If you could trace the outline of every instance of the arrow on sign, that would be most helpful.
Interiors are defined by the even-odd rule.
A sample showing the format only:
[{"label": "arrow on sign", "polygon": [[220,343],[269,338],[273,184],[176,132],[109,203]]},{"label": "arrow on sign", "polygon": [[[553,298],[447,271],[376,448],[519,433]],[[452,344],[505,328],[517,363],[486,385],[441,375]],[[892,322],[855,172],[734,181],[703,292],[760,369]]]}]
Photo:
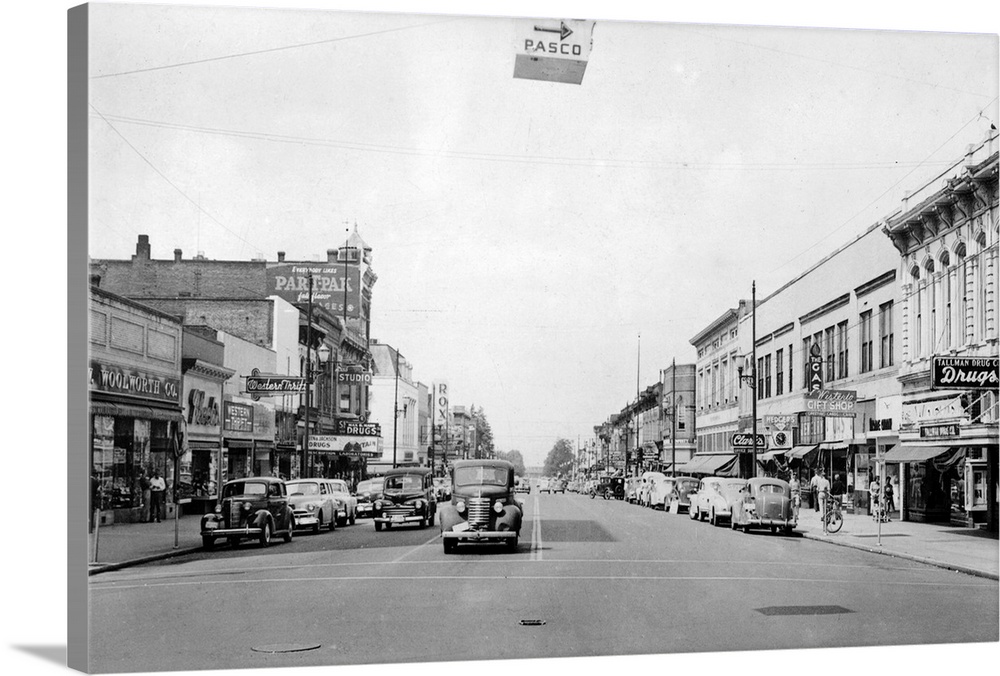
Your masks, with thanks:
[{"label": "arrow on sign", "polygon": [[551,28],[547,28],[539,26],[534,26],[534,31],[550,32],[559,33],[561,42],[574,32],[565,25],[561,20],[559,29]]}]

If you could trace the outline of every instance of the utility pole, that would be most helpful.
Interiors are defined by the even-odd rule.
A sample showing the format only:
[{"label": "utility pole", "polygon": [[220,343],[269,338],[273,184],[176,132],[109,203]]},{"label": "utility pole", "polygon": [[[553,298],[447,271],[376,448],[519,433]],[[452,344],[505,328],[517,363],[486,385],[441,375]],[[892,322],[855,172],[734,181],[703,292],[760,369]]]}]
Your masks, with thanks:
[{"label": "utility pole", "polygon": [[753,385],[752,410],[753,458],[753,464],[750,476],[752,478],[757,476],[757,456],[758,452],[757,439],[757,401],[758,397],[757,380],[760,376],[757,372],[756,343],[756,286],[754,280],[752,284],[752,358],[753,362],[752,369],[755,377]]},{"label": "utility pole", "polygon": [[394,413],[393,436],[393,468],[397,467],[397,442],[398,406],[398,395],[399,373],[399,360],[400,354],[398,349],[396,349],[395,362],[395,378],[394,401]]},{"label": "utility pole", "polygon": [[307,345],[306,374],[306,389],[304,419],[304,431],[302,460],[303,464],[302,473],[303,478],[311,478],[311,471],[309,453],[310,411],[311,404],[312,374],[311,354],[312,332],[312,308],[313,286],[313,276],[311,271],[308,275],[307,327],[306,338]]},{"label": "utility pole", "polygon": [[671,476],[676,477],[676,359],[672,358],[672,402],[671,409],[672,413],[671,418]]},{"label": "utility pole", "polygon": [[[639,439],[639,417],[640,395],[640,374],[641,352],[641,333],[637,335],[637,375],[636,379],[637,395],[635,413],[635,445],[633,451],[633,455],[636,460],[638,459]],[[633,464],[633,477],[638,474],[636,466]],[[626,468],[625,475],[627,475],[628,466],[626,461]]]}]

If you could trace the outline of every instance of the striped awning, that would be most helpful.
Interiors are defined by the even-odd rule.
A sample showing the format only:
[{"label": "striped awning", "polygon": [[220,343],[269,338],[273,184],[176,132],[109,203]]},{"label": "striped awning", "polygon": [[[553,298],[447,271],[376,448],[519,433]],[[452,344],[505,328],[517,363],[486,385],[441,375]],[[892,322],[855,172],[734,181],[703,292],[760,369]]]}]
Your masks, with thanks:
[{"label": "striped awning", "polygon": [[923,462],[930,460],[953,450],[949,447],[937,446],[899,445],[889,450],[883,457],[884,461],[896,463],[903,462]]},{"label": "striped awning", "polygon": [[810,445],[806,445],[796,446],[786,452],[786,457],[789,459],[800,459],[809,453],[813,452],[818,448],[818,444],[812,444]]}]

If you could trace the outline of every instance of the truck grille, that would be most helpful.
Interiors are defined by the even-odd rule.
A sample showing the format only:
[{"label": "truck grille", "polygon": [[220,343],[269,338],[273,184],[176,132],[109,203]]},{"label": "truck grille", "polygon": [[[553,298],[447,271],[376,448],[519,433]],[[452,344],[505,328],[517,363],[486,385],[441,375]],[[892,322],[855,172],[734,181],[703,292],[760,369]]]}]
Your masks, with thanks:
[{"label": "truck grille", "polygon": [[230,501],[229,510],[229,517],[228,521],[229,527],[234,528],[240,526],[241,505],[238,501],[234,500]]},{"label": "truck grille", "polygon": [[488,498],[473,498],[468,500],[468,523],[482,525],[488,524],[490,511],[490,503]]},{"label": "truck grille", "polygon": [[394,505],[383,508],[383,515],[386,516],[400,515],[407,516],[414,514],[414,510],[413,506],[403,505]]}]

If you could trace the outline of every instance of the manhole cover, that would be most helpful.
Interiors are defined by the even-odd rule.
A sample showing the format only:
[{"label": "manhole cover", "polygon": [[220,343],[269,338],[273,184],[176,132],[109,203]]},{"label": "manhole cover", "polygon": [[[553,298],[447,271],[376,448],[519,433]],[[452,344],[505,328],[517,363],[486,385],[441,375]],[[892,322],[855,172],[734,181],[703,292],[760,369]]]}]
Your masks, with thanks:
[{"label": "manhole cover", "polygon": [[854,612],[845,608],[839,606],[817,605],[811,605],[807,606],[775,606],[755,609],[763,615],[774,616],[815,615],[846,614]]},{"label": "manhole cover", "polygon": [[519,621],[519,625],[526,626],[540,626],[545,624],[545,620],[531,619],[523,619]]},{"label": "manhole cover", "polygon": [[275,654],[273,653],[285,653],[306,651],[313,650],[320,648],[320,644],[274,644],[252,647],[251,650],[255,652]]}]

